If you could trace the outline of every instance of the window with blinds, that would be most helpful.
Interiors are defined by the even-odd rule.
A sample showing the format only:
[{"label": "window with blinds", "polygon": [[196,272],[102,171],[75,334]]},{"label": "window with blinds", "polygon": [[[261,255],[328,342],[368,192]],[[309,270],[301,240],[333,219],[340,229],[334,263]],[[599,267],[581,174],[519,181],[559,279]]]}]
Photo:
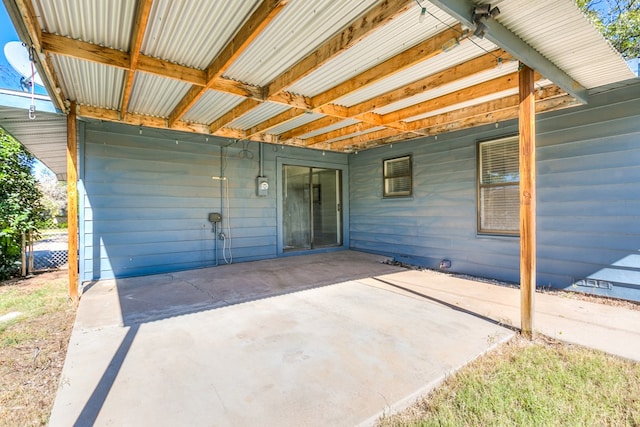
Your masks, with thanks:
[{"label": "window with blinds", "polygon": [[519,150],[518,135],[479,143],[478,150],[478,233],[495,234],[517,235],[519,231]]},{"label": "window with blinds", "polygon": [[412,178],[411,155],[383,160],[383,197],[397,197],[410,196],[412,193]]}]

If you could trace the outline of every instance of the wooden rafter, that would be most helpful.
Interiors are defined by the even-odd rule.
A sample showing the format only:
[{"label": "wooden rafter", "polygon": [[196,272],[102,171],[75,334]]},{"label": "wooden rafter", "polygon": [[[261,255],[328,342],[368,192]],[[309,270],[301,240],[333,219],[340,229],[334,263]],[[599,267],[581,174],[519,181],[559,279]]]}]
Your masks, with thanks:
[{"label": "wooden rafter", "polygon": [[170,126],[182,117],[214,83],[228,67],[250,44],[282,10],[289,0],[263,0],[262,2],[247,21],[246,20],[238,32],[212,61],[207,68],[206,73],[206,83],[204,87],[194,86],[189,91],[180,101],[174,109],[169,115],[168,121]]},{"label": "wooden rafter", "polygon": [[[26,30],[35,50],[39,52],[43,50],[42,45],[42,31],[39,25],[37,15],[30,0],[15,0],[16,7],[23,18]],[[65,109],[65,102],[66,98],[59,81],[50,62],[49,58],[46,58],[41,64],[44,72],[44,76],[48,81],[54,85],[52,94],[51,95],[61,109]]]},{"label": "wooden rafter", "polygon": [[261,104],[260,102],[253,99],[246,99],[237,106],[232,109],[217,119],[209,125],[209,132],[214,133],[229,123]]},{"label": "wooden rafter", "polygon": [[286,71],[282,73],[267,85],[266,94],[268,99],[282,91],[288,86],[301,79],[328,61],[346,50],[379,28],[407,10],[415,4],[413,0],[385,0],[370,10],[342,31],[334,36]]},{"label": "wooden rafter", "polygon": [[305,110],[301,110],[297,108],[291,108],[251,128],[247,131],[247,135],[250,136],[257,134],[264,133],[273,128],[279,126],[297,118],[302,114],[305,114]]},{"label": "wooden rafter", "polygon": [[[432,99],[428,101],[412,105],[383,115],[383,123],[391,123],[400,121],[415,116],[423,114],[476,98],[515,88],[518,86],[518,77],[517,72],[515,72],[484,82]],[[538,74],[537,79],[541,78]]]},{"label": "wooden rafter", "polygon": [[306,146],[311,146],[322,143],[326,141],[335,139],[350,135],[355,133],[364,131],[378,126],[366,123],[356,123],[326,133],[320,134],[316,136],[305,139]]},{"label": "wooden rafter", "polygon": [[122,116],[126,118],[132,88],[139,56],[150,13],[153,0],[139,0],[137,6],[129,52],[130,56],[129,61],[129,69],[126,76],[122,92],[120,111]]},{"label": "wooden rafter", "polygon": [[349,147],[360,148],[366,147],[368,143],[386,138],[395,136],[399,134],[399,131],[392,129],[381,129],[383,130],[374,131],[360,135],[357,135],[352,137],[329,143],[330,149],[344,149]]},{"label": "wooden rafter", "polygon": [[[361,113],[358,119],[372,126],[377,125],[385,125],[390,128],[403,130],[404,126],[400,123],[384,123],[380,116],[373,114],[362,114],[371,110],[349,108],[331,103],[337,99],[354,92],[428,59],[442,52],[445,43],[458,37],[462,32],[459,26],[447,29],[424,41],[403,51],[381,63],[338,85],[324,92],[313,97],[311,101],[313,111],[335,117],[346,119]],[[492,67],[497,65],[496,57],[488,54],[482,57],[484,61],[475,61],[471,67],[460,67],[460,70],[449,75],[439,73],[429,81],[420,81],[399,89],[387,95],[386,99],[388,103],[393,102],[399,96],[405,97],[404,92],[415,90],[417,94],[425,90],[418,88],[433,87],[437,84],[443,84],[487,69],[490,62]],[[364,105],[380,105],[384,98],[377,98]],[[501,51],[497,51],[491,55],[501,54]]]},{"label": "wooden rafter", "polygon": [[[422,130],[428,135],[437,135],[443,133],[455,131],[488,124],[492,124],[514,119],[518,118],[518,105],[500,110],[492,110],[489,112],[464,117],[457,120],[442,124],[435,124]],[[568,95],[561,96],[545,99],[536,103],[536,113],[556,110],[576,105],[580,103],[572,97]]]},{"label": "wooden rafter", "polygon": [[280,135],[280,138],[285,139],[294,138],[338,123],[344,119],[330,116],[325,116],[306,124],[286,132]]},{"label": "wooden rafter", "polygon": [[498,65],[497,58],[501,57],[505,52],[498,49],[494,51],[418,80],[352,106],[348,107],[348,116],[353,117],[385,106],[401,100],[453,82],[493,68]]},{"label": "wooden rafter", "polygon": [[[131,57],[129,53],[49,33],[42,33],[42,49],[48,53],[67,56],[104,65],[128,70],[132,69]],[[175,79],[190,84],[204,87],[207,83],[205,71],[151,57],[140,53],[138,57],[136,71],[143,72],[167,78]],[[220,77],[211,83],[210,88],[216,90],[236,95],[259,99],[263,99],[263,92],[262,88]]]},{"label": "wooden rafter", "polygon": [[330,103],[343,96],[347,95],[400,72],[416,64],[426,60],[442,52],[443,46],[446,42],[459,36],[461,32],[460,26],[455,26],[437,34],[434,36],[374,66],[354,77],[345,81],[322,93],[313,97],[312,102],[313,106],[316,107]]},{"label": "wooden rafter", "polygon": [[[516,94],[498,99],[462,108],[406,123],[407,129],[412,130],[424,130],[428,134],[434,134],[433,127],[437,126],[442,129],[449,123],[456,122],[477,116],[493,117],[501,111],[516,108],[519,102],[519,96]],[[541,100],[565,95],[564,91],[555,85],[551,85],[536,92],[536,99]],[[513,118],[510,114],[507,118]]]},{"label": "wooden rafter", "polygon": [[[499,48],[388,91],[354,105],[339,105],[340,99],[441,53],[448,42],[455,39],[459,43],[467,43],[459,25],[447,28],[435,35],[314,96],[290,93],[285,90],[414,6],[413,0],[382,0],[280,75],[263,88],[223,77],[225,71],[276,17],[290,0],[262,0],[234,36],[204,70],[145,55],[140,51],[154,0],[139,0],[133,24],[129,51],[125,52],[43,31],[33,6],[34,0],[12,0],[17,5],[35,47],[47,55],[42,62],[48,82],[60,88],[51,59],[56,55],[63,55],[125,70],[119,111],[78,105],[77,115],[143,126],[208,134],[219,136],[334,150],[369,147],[383,143],[512,119],[517,105],[516,95],[453,110],[456,104],[518,87],[517,73],[508,74],[384,114],[375,113],[378,109],[408,98],[487,71],[511,59],[510,55]],[[127,112],[137,71],[186,82],[192,86],[167,117],[154,117]],[[209,89],[244,97],[243,101],[208,124],[186,122],[181,118]],[[245,130],[228,128],[229,123],[258,107],[265,102],[287,105],[291,108]],[[536,92],[536,109],[555,109],[574,104],[575,100],[554,85]],[[277,128],[310,112],[325,116],[314,121],[278,134]],[[356,119],[359,123],[328,131],[322,130],[346,119]],[[407,122],[413,117],[433,113],[438,113],[423,119]],[[67,102],[59,89],[54,95],[61,102]],[[301,136],[315,131],[315,136],[300,140]],[[378,126],[385,129],[370,131]],[[534,80],[542,78],[535,73]]]}]

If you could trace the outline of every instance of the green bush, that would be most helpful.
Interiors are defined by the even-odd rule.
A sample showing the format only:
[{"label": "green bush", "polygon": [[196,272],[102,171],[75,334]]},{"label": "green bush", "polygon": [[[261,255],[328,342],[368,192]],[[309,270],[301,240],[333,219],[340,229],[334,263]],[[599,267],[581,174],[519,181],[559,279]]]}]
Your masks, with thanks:
[{"label": "green bush", "polygon": [[38,231],[45,222],[44,211],[41,200],[42,196],[34,176],[31,172],[34,160],[33,156],[25,150],[23,146],[0,128],[0,281],[17,275],[20,270],[22,233],[30,233],[37,238]]}]

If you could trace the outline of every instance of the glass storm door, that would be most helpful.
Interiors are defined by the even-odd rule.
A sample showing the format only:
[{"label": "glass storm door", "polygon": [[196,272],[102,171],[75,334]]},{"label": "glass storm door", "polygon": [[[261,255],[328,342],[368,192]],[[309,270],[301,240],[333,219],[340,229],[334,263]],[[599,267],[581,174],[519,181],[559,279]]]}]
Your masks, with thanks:
[{"label": "glass storm door", "polygon": [[341,199],[341,170],[316,168],[288,165],[283,165],[283,239],[285,251],[311,249],[332,246],[340,246],[342,242]]}]

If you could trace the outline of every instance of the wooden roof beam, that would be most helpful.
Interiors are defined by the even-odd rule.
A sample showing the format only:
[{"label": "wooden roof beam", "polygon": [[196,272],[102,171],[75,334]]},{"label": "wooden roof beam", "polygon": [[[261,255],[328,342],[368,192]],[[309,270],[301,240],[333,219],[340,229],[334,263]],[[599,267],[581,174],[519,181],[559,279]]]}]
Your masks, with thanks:
[{"label": "wooden roof beam", "polygon": [[325,133],[312,137],[305,139],[305,146],[311,146],[335,139],[343,137],[377,127],[378,126],[366,123],[361,122],[350,125]]},{"label": "wooden roof beam", "polygon": [[[15,0],[14,2],[8,1],[4,2],[5,7],[15,27],[21,41],[33,47],[38,52],[43,51],[42,44],[42,31],[40,27],[36,13],[30,0]],[[67,109],[65,102],[66,98],[61,87],[49,58],[48,57],[44,60],[35,59],[36,68],[42,79],[48,92],[51,96],[54,104],[58,108],[63,111]]]},{"label": "wooden roof beam", "polygon": [[[348,108],[330,103],[335,100],[350,93],[354,92],[399,72],[418,63],[426,60],[442,52],[444,44],[452,39],[457,39],[461,33],[460,25],[448,29],[400,53],[346,81],[312,98],[311,103],[313,111],[338,118],[348,118],[353,116]],[[363,115],[359,119],[372,125],[378,125],[382,124],[381,120],[373,115]],[[389,126],[401,130],[402,126]],[[274,98],[280,98],[277,94]]]},{"label": "wooden roof beam", "polygon": [[[343,150],[351,147],[358,148],[366,147],[369,142],[381,140],[387,138],[396,136],[401,132],[394,129],[384,129],[382,130],[374,131],[333,142],[329,143],[327,149],[336,150]],[[380,141],[381,142],[375,145],[380,145],[384,142]],[[415,134],[413,138],[418,137]]]},{"label": "wooden roof beam", "polygon": [[204,87],[193,86],[179,102],[170,114],[168,119],[170,125],[180,119],[204,94],[229,66],[250,44],[282,10],[289,0],[264,0],[242,26],[237,33],[226,45],[222,50],[211,62],[207,68],[206,73],[206,83]]},{"label": "wooden roof beam", "polygon": [[287,87],[304,77],[333,58],[337,56],[404,12],[414,5],[414,0],[385,0],[374,7],[359,18],[342,31],[332,37],[314,51],[274,79],[266,88],[266,95],[268,99],[282,91]]},{"label": "wooden roof beam", "polygon": [[[434,134],[432,128],[437,125],[444,129],[448,123],[457,122],[472,117],[495,114],[501,111],[516,108],[519,102],[519,96],[515,94],[498,99],[466,107],[414,121],[405,123],[408,130],[425,130],[428,135]],[[536,91],[536,100],[543,100],[563,96],[566,94],[562,89],[555,85],[551,85]]]},{"label": "wooden roof beam", "polygon": [[[45,52],[62,55],[128,70],[132,69],[131,57],[129,53],[62,36],[49,33],[42,33],[42,47]],[[142,54],[138,54],[137,71],[144,72],[166,78],[170,78],[203,87],[207,84],[205,71],[177,64]],[[210,89],[232,94],[258,99],[263,99],[263,92],[262,88],[220,77],[211,84]]]},{"label": "wooden roof beam", "polygon": [[[423,114],[483,96],[490,95],[502,91],[518,87],[518,73],[514,72],[461,90],[455,91],[427,101],[397,110],[386,114],[382,116],[384,123],[391,123],[401,121],[411,117]],[[537,74],[536,80],[541,77]]]},{"label": "wooden roof beam", "polygon": [[133,33],[131,39],[131,43],[129,51],[130,56],[129,63],[130,68],[127,73],[121,96],[121,103],[120,110],[121,116],[126,117],[136,69],[142,43],[147,26],[153,0],[138,0],[133,28]]},{"label": "wooden roof beam", "polygon": [[498,62],[497,58],[500,58],[506,53],[499,49],[494,51],[431,75],[385,93],[376,97],[352,106],[348,107],[348,117],[356,117],[361,114],[375,110],[401,100],[436,88],[473,75],[489,70],[498,66]]},{"label": "wooden roof beam", "polygon": [[297,118],[304,114],[306,114],[306,110],[302,110],[297,108],[292,108],[285,111],[247,130],[247,134],[249,137],[257,134],[264,133],[275,127],[279,126]]},{"label": "wooden roof beam", "polygon": [[342,121],[344,119],[330,116],[325,116],[306,124],[283,133],[280,136],[281,139],[295,138],[308,133],[333,125]]},{"label": "wooden roof beam", "polygon": [[[214,133],[227,125],[227,124],[240,117],[249,111],[261,104],[261,102],[250,98],[243,101],[238,105],[230,110],[214,121],[209,125],[209,132]],[[243,132],[243,137],[245,136]]]},{"label": "wooden roof beam", "polygon": [[[554,64],[493,18],[489,18],[482,20],[487,29],[485,37],[508,52],[514,57],[552,81],[581,102],[587,103],[589,98],[587,89]],[[470,28],[475,28],[476,24],[473,21],[472,17],[475,4],[470,0],[431,0],[432,3]]]},{"label": "wooden roof beam", "polygon": [[443,51],[443,46],[446,42],[459,37],[462,32],[460,25],[456,25],[455,27],[449,28],[422,42],[374,66],[354,77],[312,98],[312,105],[316,107],[330,103],[341,97],[362,89],[368,86],[435,56]]}]

